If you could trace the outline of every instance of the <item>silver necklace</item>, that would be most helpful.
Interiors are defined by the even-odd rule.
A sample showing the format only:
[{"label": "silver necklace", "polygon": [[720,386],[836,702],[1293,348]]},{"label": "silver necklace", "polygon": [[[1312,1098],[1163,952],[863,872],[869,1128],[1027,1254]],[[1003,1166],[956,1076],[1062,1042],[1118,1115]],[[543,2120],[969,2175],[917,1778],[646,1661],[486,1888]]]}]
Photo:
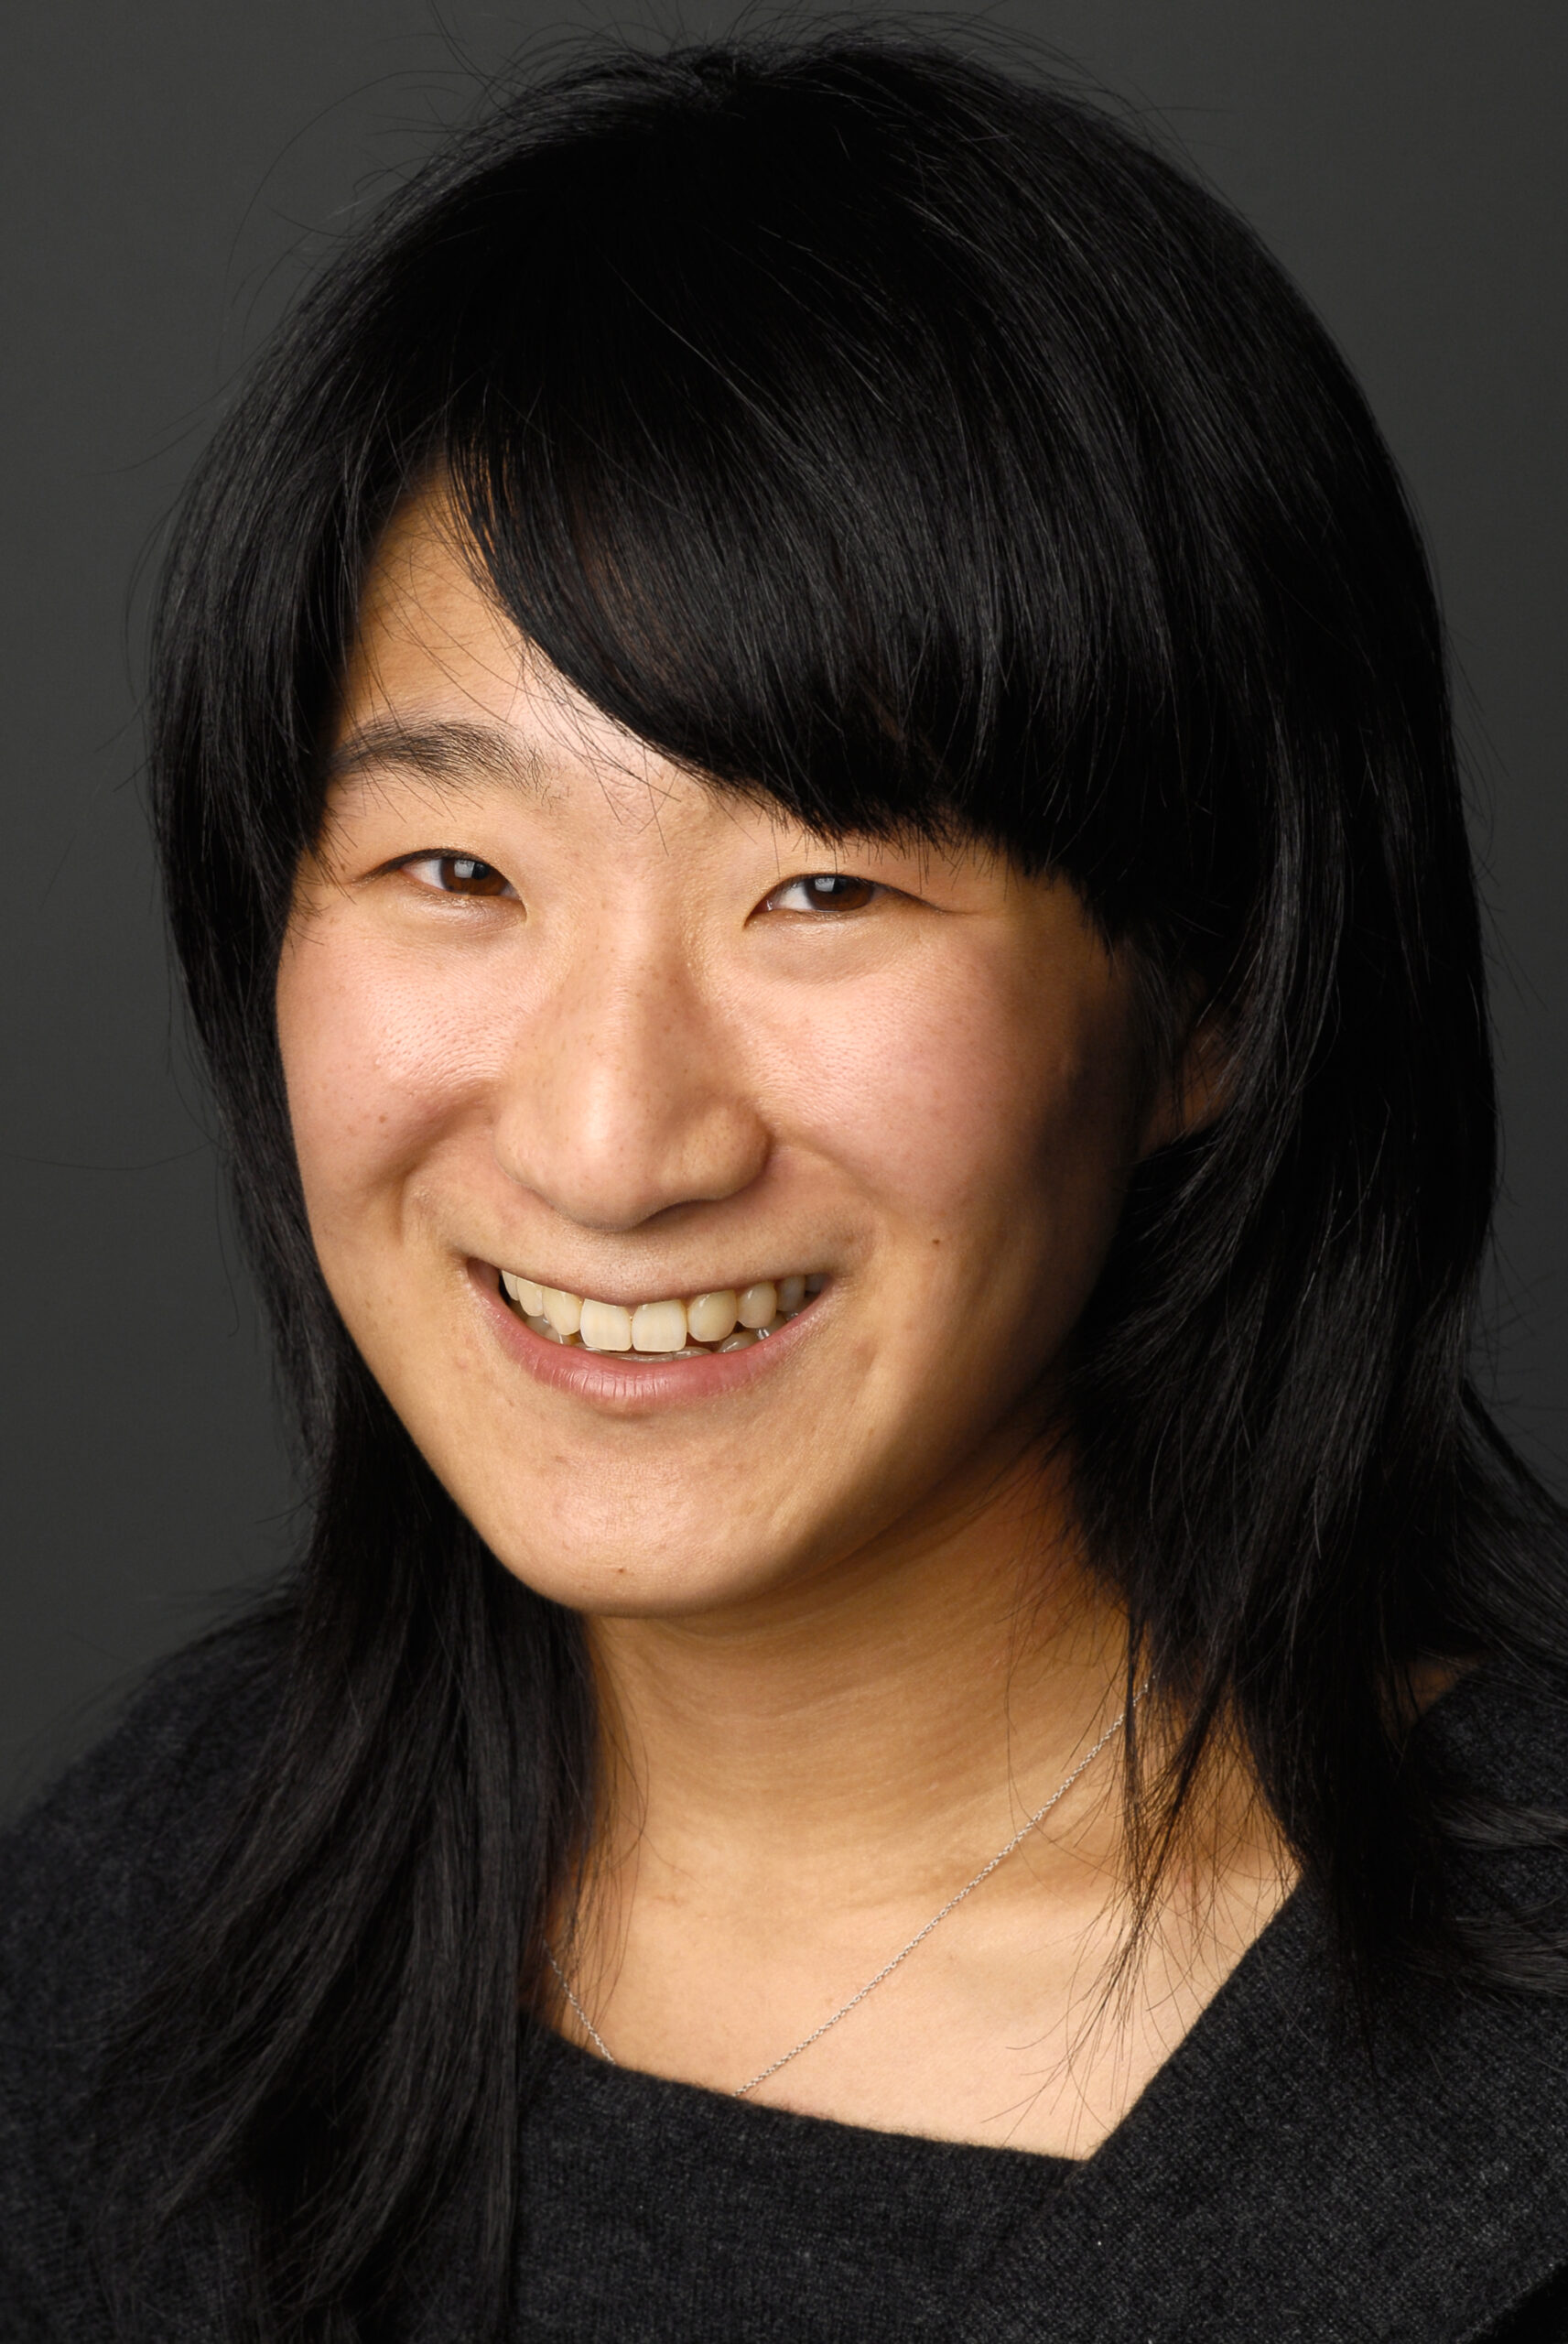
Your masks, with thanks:
[{"label": "silver necklace", "polygon": [[[925,1923],[914,1937],[852,1996],[794,2046],[734,2090],[732,2097],[744,2098],[813,2046],[858,2007],[913,1954],[946,1918],[993,1873],[1040,1825],[1122,1728],[1148,1688],[1147,1681],[1134,1693],[1130,1705],[1110,1725],[1040,1808],[1036,1810],[995,1855]],[[587,2013],[546,1940],[545,1952],[568,2006],[602,2059],[612,2067],[619,2064]]]}]

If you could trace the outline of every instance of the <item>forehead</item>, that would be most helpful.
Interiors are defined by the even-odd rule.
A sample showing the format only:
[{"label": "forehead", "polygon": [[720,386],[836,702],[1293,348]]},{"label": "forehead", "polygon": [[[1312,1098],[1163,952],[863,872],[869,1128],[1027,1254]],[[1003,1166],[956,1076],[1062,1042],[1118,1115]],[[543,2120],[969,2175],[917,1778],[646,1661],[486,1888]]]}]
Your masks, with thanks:
[{"label": "forehead", "polygon": [[[662,856],[675,844],[706,852],[764,835],[775,856],[807,847],[834,863],[850,841],[871,846],[870,833],[816,833],[767,793],[719,785],[670,760],[595,706],[539,652],[500,603],[460,520],[438,487],[408,499],[393,516],[371,559],[337,703],[328,761],[329,814],[344,811],[357,788],[412,784],[422,798],[469,798],[499,786],[576,829],[629,842],[648,833]],[[991,867],[1006,860],[975,839],[937,840],[913,832],[875,838],[880,851],[919,865]]]},{"label": "forehead", "polygon": [[656,754],[594,707],[542,658],[495,599],[448,502],[433,492],[402,506],[384,533],[370,564],[339,698],[331,746],[338,770],[356,741],[389,746],[399,734],[449,734],[455,765],[467,740],[482,766],[482,743],[506,739],[514,760],[546,769],[567,755],[643,776]]},{"label": "forehead", "polygon": [[424,796],[469,798],[497,787],[558,815],[612,816],[617,829],[655,827],[667,839],[673,823],[689,832],[736,819],[743,803],[686,773],[591,704],[531,645],[498,602],[450,505],[432,492],[400,507],[381,538],[369,568],[337,703],[328,761],[330,805],[342,812],[358,787],[411,784]]}]

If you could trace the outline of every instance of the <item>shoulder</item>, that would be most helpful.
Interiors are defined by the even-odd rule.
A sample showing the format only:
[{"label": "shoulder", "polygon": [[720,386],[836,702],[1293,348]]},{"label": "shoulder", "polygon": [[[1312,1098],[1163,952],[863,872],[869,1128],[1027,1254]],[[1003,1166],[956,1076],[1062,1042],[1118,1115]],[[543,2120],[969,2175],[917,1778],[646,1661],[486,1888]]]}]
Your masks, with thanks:
[{"label": "shoulder", "polygon": [[1472,1922],[1506,1917],[1523,1962],[1519,1982],[1550,1988],[1540,2023],[1549,2025],[1552,2008],[1568,2029],[1568,1683],[1512,1677],[1489,1667],[1464,1678],[1435,1704],[1419,1729],[1448,1812],[1454,1863],[1455,1904]]},{"label": "shoulder", "polygon": [[1451,1761],[1458,1774],[1514,1801],[1568,1807],[1568,1680],[1511,1675],[1498,1666],[1487,1666],[1463,1676],[1429,1710],[1421,1729]]},{"label": "shoulder", "polygon": [[47,1966],[52,1970],[68,1947],[79,1962],[105,1926],[115,1929],[124,1959],[126,1928],[156,1930],[161,1913],[212,1851],[239,1783],[253,1766],[278,1702],[287,1633],[280,1619],[259,1617],[219,1633],[158,1666],[144,1682],[116,1728],[47,1791],[0,1839],[0,1971],[8,2002]]},{"label": "shoulder", "polygon": [[1532,2325],[1544,2302],[1560,2303],[1568,2253],[1568,1683],[1488,1665],[1465,1675],[1430,1711],[1419,1730],[1436,1768],[1455,1839],[1454,1895],[1460,1930],[1489,1966],[1466,1980],[1406,1974],[1375,2000],[1365,2039],[1335,2007],[1311,1953],[1310,2019],[1296,2056],[1283,2058],[1274,2089],[1294,2091],[1295,2134],[1280,2176],[1291,2203],[1275,2219],[1332,2277],[1340,2301],[1376,2314],[1371,2332],[1420,2344],[1563,2332]]},{"label": "shoulder", "polygon": [[1568,2336],[1568,1995],[1558,1954],[1568,1915],[1568,1688],[1514,1680],[1490,1667],[1463,1679],[1433,1708],[1420,1731],[1473,1828],[1465,1910],[1487,1921],[1502,1913],[1520,1922],[1517,1985],[1455,1984],[1421,1974],[1401,1978],[1361,2020],[1338,1991],[1325,1915],[1302,1891],[1277,1916],[1120,2129],[1060,2192],[1052,2213],[1000,2268],[981,2312],[962,2332],[998,2344],[1036,2344],[1050,2304],[1052,2344],[1092,2344],[1122,2334],[1157,2344],[1251,2344],[1260,2336],[1374,2337],[1389,2344],[1487,2344]]},{"label": "shoulder", "polygon": [[73,2208],[80,2198],[92,2092],[114,2031],[157,1960],[160,1944],[222,1842],[225,1826],[261,1753],[281,1695],[287,1631],[280,1618],[257,1618],[207,1639],[153,1671],[114,1731],[0,1837],[0,2289],[8,2300],[56,2298],[47,2273],[85,2265],[86,2249]]}]

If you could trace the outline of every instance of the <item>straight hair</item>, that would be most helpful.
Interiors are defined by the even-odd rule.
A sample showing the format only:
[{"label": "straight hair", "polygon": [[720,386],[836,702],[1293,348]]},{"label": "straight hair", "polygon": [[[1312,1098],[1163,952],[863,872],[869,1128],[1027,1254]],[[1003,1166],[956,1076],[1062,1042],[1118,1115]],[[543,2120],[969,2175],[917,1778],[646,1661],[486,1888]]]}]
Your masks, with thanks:
[{"label": "straight hair", "polygon": [[265,1760],[126,2057],[181,2079],[168,2205],[237,2176],[256,2253],[256,2333],[326,2344],[387,2334],[432,2241],[457,2222],[475,2336],[494,2330],[517,2284],[516,2129],[542,2055],[541,1934],[592,1829],[596,1723],[577,1621],[505,1573],[436,1481],[356,1352],[323,1286],[307,1226],[278,1060],[273,989],[296,874],[322,819],[323,744],[368,563],[390,516],[426,482],[443,482],[497,605],[594,706],[714,787],[765,799],[818,832],[974,839],[1070,882],[1139,973],[1152,1057],[1175,1055],[1195,1006],[1224,1055],[1223,1105],[1208,1125],[1144,1164],[1074,1350],[1064,1416],[1087,1554],[1130,1620],[1129,1686],[1151,1674],[1176,1756],[1155,1771],[1128,1724],[1129,1842],[1145,1903],[1206,1753],[1233,1735],[1299,1863],[1353,1999],[1411,1963],[1511,1986],[1561,1987],[1557,1951],[1516,1917],[1465,1914],[1466,1850],[1530,1828],[1462,1796],[1409,1726],[1423,1666],[1476,1662],[1551,1676],[1565,1662],[1561,1519],[1476,1398],[1467,1369],[1495,1179],[1495,1110],[1477,917],[1434,593],[1400,482],[1348,370],[1296,289],[1232,212],[1119,120],[1025,70],[879,29],[638,52],[605,46],[506,96],[389,201],[317,280],[214,440],[173,539],[156,634],[152,772],[170,917],[315,1494],[308,1547],[270,1617],[281,1694]]}]

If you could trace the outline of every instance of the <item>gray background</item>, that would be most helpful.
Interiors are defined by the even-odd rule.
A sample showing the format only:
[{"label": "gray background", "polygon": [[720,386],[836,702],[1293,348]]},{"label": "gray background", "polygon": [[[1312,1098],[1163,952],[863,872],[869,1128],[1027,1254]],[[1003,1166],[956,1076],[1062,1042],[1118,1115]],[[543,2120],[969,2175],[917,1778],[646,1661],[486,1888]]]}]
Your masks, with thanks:
[{"label": "gray background", "polygon": [[[0,1612],[0,1796],[13,1796],[84,1739],[128,1674],[287,1555],[297,1524],[253,1302],[228,1232],[202,1100],[170,993],[138,777],[137,683],[148,559],[178,487],[241,364],[325,242],[464,108],[520,40],[611,18],[600,8],[394,0],[20,0],[0,38],[5,271],[4,869],[5,1569]],[[1349,352],[1411,484],[1434,552],[1458,659],[1494,956],[1509,1145],[1490,1373],[1507,1421],[1561,1481],[1568,1438],[1568,1251],[1561,1223],[1568,1141],[1561,1089],[1568,1017],[1563,631],[1565,555],[1563,124],[1568,94],[1568,8],[1543,0],[1011,0],[987,17],[1049,42],[1152,114],[1263,232]],[[692,5],[678,22],[711,30],[730,11]]]}]

